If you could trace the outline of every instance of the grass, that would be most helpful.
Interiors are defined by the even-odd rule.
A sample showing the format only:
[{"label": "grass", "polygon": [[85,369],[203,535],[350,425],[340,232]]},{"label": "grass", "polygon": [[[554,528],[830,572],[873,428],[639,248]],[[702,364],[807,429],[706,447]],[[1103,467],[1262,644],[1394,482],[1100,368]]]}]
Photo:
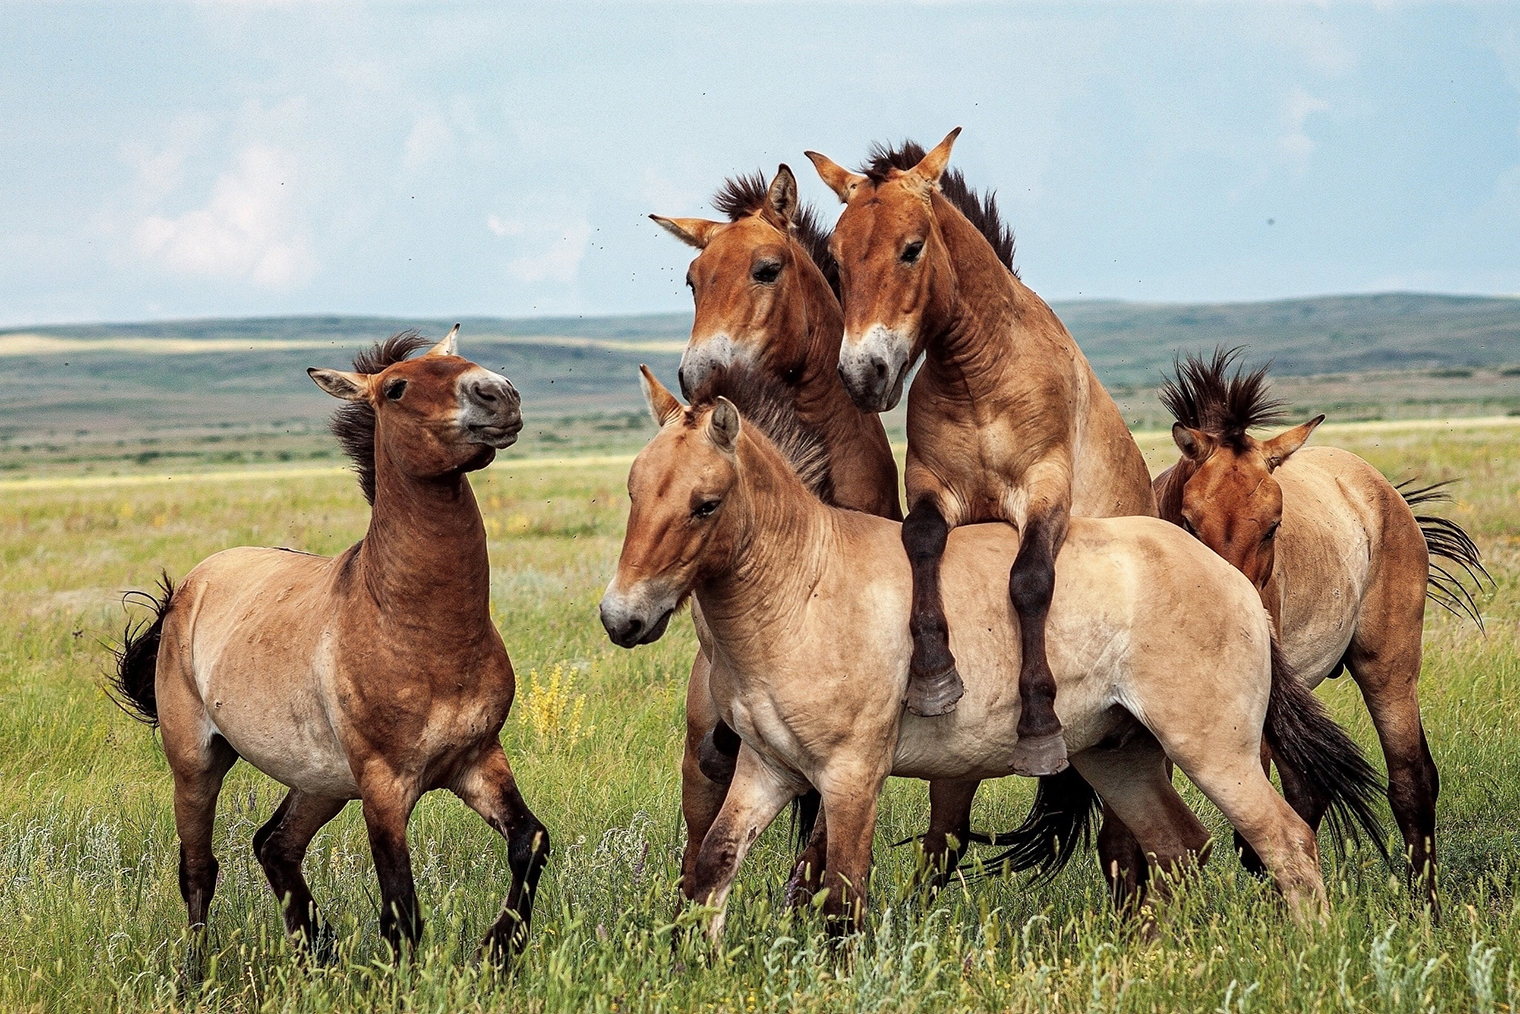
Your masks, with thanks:
[{"label": "grass", "polygon": [[[1273,894],[1221,850],[1166,912],[1157,941],[1144,941],[1108,912],[1092,858],[1085,856],[1054,885],[985,880],[927,899],[911,891],[912,851],[888,845],[923,826],[927,794],[920,783],[891,782],[882,805],[869,931],[844,952],[830,946],[815,915],[778,909],[790,852],[784,819],[764,835],[741,872],[722,954],[671,944],[701,913],[677,912],[673,886],[683,834],[678,810],[682,696],[694,645],[688,622],[676,621],[662,642],[627,653],[608,644],[594,607],[614,565],[625,519],[624,466],[530,467],[503,460],[475,479],[493,541],[493,607],[519,674],[519,697],[503,739],[530,804],[555,841],[527,954],[506,976],[474,964],[471,949],[497,910],[508,881],[503,844],[454,798],[425,798],[410,826],[416,876],[429,925],[418,953],[395,968],[377,934],[376,889],[362,822],[352,806],[316,839],[306,865],[317,899],[341,936],[339,961],[313,970],[295,961],[249,841],[283,792],[244,764],[227,779],[217,832],[223,878],[210,916],[215,963],[203,992],[182,997],[177,980],[184,939],[168,773],[154,736],[110,706],[97,686],[123,619],[119,591],[152,584],[161,566],[177,577],[215,550],[242,544],[288,545],[331,554],[361,535],[368,513],[350,477],[324,474],[161,484],[0,487],[0,1010],[433,1011],[942,1011],[1515,1011],[1520,1001],[1520,772],[1520,529],[1520,460],[1510,428],[1339,432],[1322,437],[1361,452],[1392,477],[1461,478],[1450,513],[1479,537],[1499,586],[1486,605],[1488,635],[1432,609],[1421,693],[1441,778],[1444,919],[1436,926],[1368,852],[1325,860],[1335,911],[1329,925],[1307,932],[1290,926]],[[1010,828],[1023,816],[1031,786],[1012,779],[983,787],[973,819],[981,829]],[[1376,741],[1353,684],[1342,678],[1319,693],[1374,757]],[[1226,842],[1220,817],[1190,788],[1187,797]],[[1169,457],[1157,437],[1146,448],[1154,467]]]}]

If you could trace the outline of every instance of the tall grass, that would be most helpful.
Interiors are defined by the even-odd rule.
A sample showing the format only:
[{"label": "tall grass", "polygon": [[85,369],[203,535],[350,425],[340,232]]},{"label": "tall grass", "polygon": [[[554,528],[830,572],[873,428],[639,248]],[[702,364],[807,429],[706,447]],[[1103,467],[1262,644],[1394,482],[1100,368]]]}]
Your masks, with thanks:
[{"label": "tall grass", "polygon": [[[883,801],[868,929],[853,941],[830,942],[815,911],[785,912],[780,897],[790,855],[783,821],[762,837],[740,875],[722,948],[712,952],[694,929],[703,915],[676,905],[682,693],[695,645],[687,622],[677,621],[661,642],[626,653],[610,646],[595,620],[595,605],[615,561],[626,509],[621,468],[488,470],[475,484],[498,534],[493,534],[493,608],[519,674],[519,697],[503,739],[529,803],[550,828],[555,844],[526,954],[505,974],[474,962],[475,943],[495,915],[508,882],[504,844],[452,796],[427,796],[410,825],[414,867],[428,924],[420,947],[397,967],[377,934],[377,892],[362,821],[352,806],[316,838],[305,866],[319,904],[339,934],[334,963],[312,968],[294,958],[250,841],[284,792],[245,764],[234,769],[222,796],[216,838],[223,873],[211,914],[212,968],[199,992],[180,990],[185,939],[167,769],[154,736],[114,709],[98,688],[107,641],[121,627],[120,590],[149,585],[162,565],[176,578],[209,553],[236,544],[281,544],[332,553],[359,537],[367,515],[353,483],[343,478],[0,492],[0,1010],[431,1011],[488,1010],[567,1011],[1514,1011],[1520,997],[1520,647],[1516,643],[1520,456],[1495,433],[1380,435],[1355,447],[1391,475],[1468,476],[1450,513],[1480,536],[1500,588],[1487,604],[1488,636],[1432,610],[1422,691],[1430,740],[1441,770],[1442,921],[1436,925],[1369,851],[1326,863],[1335,914],[1324,928],[1294,929],[1274,894],[1220,850],[1195,879],[1179,885],[1153,940],[1109,913],[1094,862],[1086,856],[1053,886],[985,879],[929,898],[912,889],[913,852],[887,844],[923,827],[927,795],[920,783],[892,782]],[[1031,797],[1029,785],[1011,779],[982,788],[973,821],[989,831],[1016,825]],[[1374,758],[1377,744],[1354,684],[1341,678],[1319,692]],[[1191,787],[1184,792],[1225,844],[1228,829]]]}]

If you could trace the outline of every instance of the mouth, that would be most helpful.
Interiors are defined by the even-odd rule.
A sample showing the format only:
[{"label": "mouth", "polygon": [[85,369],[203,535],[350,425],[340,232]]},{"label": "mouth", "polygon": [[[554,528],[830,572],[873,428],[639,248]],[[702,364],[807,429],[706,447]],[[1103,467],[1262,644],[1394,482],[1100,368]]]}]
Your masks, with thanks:
[{"label": "mouth", "polygon": [[652,625],[645,627],[641,625],[630,630],[626,628],[615,632],[609,627],[608,629],[609,639],[620,647],[630,649],[637,646],[653,643],[662,637],[675,610],[672,608],[665,611]]},{"label": "mouth", "polygon": [[511,422],[502,424],[483,424],[469,425],[468,430],[470,442],[484,444],[499,450],[511,446],[516,440],[522,428],[523,424],[520,418]]},{"label": "mouth", "polygon": [[893,410],[900,402],[904,389],[909,364],[905,362],[899,370],[894,383],[887,395],[880,411],[884,412]]}]

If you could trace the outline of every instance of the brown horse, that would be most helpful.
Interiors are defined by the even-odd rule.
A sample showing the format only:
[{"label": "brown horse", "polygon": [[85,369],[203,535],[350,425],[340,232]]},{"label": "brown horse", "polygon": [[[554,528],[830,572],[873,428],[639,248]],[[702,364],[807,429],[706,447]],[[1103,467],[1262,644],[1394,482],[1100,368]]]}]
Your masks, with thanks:
[{"label": "brown horse", "polygon": [[[799,203],[795,176],[782,164],[768,185],[760,173],[728,179],[712,201],[729,221],[649,216],[676,237],[699,251],[686,272],[696,308],[692,330],[678,376],[688,399],[726,392],[733,383],[778,385],[800,421],[824,447],[827,467],[816,475],[815,492],[834,505],[901,520],[896,462],[879,415],[858,410],[844,389],[836,368],[844,327],[834,287],[838,275],[827,245],[828,236],[811,208]],[[685,748],[682,765],[682,806],[688,837],[682,865],[683,877],[692,876],[702,841],[718,812],[733,775],[740,740],[718,716],[708,685],[709,659],[704,650],[694,662],[687,692]],[[798,860],[791,892],[794,898],[811,897],[813,880],[822,870],[823,829],[806,819],[817,805],[811,792],[801,811],[801,837],[813,840]]]},{"label": "brown horse", "polygon": [[334,559],[280,549],[240,548],[217,553],[194,568],[176,589],[166,581],[151,624],[129,632],[113,682],[120,702],[160,731],[173,778],[175,819],[181,844],[180,883],[195,939],[188,974],[199,975],[199,946],[218,875],[211,834],[223,776],[240,757],[291,789],[271,819],[254,837],[254,849],[284,910],[286,929],[306,948],[327,940],[300,867],[310,840],[353,799],[361,799],[380,887],[380,930],[394,949],[421,931],[406,835],[408,819],[422,792],[450,788],[507,839],[512,880],[505,905],[481,946],[503,959],[525,941],[536,885],[549,851],[547,832],[522,799],[498,737],[515,693],[514,672],[490,612],[486,531],[465,473],[485,467],[516,438],[522,424],[517,393],[506,379],[454,354],[458,327],[421,357],[406,358],[430,343],[413,332],[399,334],[354,361],[355,371],[308,370],[323,390],[350,403],[335,416],[334,431],[355,462],[373,513],[364,539]]},{"label": "brown horse", "polygon": [[[1402,492],[1360,457],[1338,448],[1302,447],[1324,415],[1262,440],[1246,431],[1281,420],[1282,405],[1269,397],[1265,368],[1229,371],[1242,350],[1218,350],[1209,361],[1193,356],[1180,363],[1160,396],[1176,420],[1172,433],[1183,457],[1154,480],[1162,517],[1185,528],[1249,578],[1275,622],[1285,656],[1311,687],[1348,669],[1367,703],[1387,762],[1389,802],[1404,839],[1411,875],[1425,878],[1428,899],[1435,904],[1435,809],[1440,780],[1422,727],[1417,688],[1427,587],[1438,601],[1479,619],[1474,599],[1456,578],[1430,561],[1440,556],[1477,581],[1486,578],[1478,548],[1458,526],[1442,518],[1417,518],[1410,507],[1429,498],[1430,490]],[[1289,803],[1317,829],[1325,802],[1289,772],[1281,778]]]},{"label": "brown horse", "polygon": [[[912,645],[906,622],[912,599],[912,572],[901,550],[900,524],[825,505],[803,481],[819,468],[817,447],[774,406],[738,407],[726,397],[687,410],[645,370],[650,410],[661,427],[629,472],[630,517],[617,571],[600,607],[612,641],[625,646],[657,640],[678,606],[692,594],[703,609],[713,661],[710,686],[721,715],[743,737],[734,780],[683,893],[721,909],[709,932],[721,935],[722,909],[738,865],[759,834],[797,793],[811,784],[821,792],[828,825],[824,911],[838,925],[858,925],[865,902],[878,795],[887,775],[962,781],[1007,775],[1018,734],[1020,701],[1006,689],[1019,665],[1020,635],[999,580],[1018,551],[1018,533],[1006,525],[962,526],[947,539],[944,590],[968,690],[953,716],[923,720],[902,709]],[[1073,763],[1130,827],[1158,867],[1176,872],[1204,855],[1209,835],[1173,789],[1164,762],[1170,756],[1261,853],[1297,918],[1315,918],[1326,906],[1315,837],[1269,783],[1258,760],[1262,734],[1317,790],[1371,818],[1366,801],[1380,786],[1354,744],[1274,656],[1270,621],[1248,581],[1203,546],[1158,519],[1073,519],[1053,597],[1048,642]]]},{"label": "brown horse", "polygon": [[1019,528],[1020,547],[1006,584],[1021,630],[1020,713],[1014,771],[1047,776],[1066,767],[1066,752],[1045,645],[1045,618],[1056,582],[1055,563],[1072,516],[1107,517],[1156,513],[1148,471],[1118,409],[1059,319],[1011,270],[1012,236],[1006,238],[1006,258],[940,189],[957,129],[932,150],[908,164],[906,146],[897,152],[877,151],[865,176],[851,173],[816,152],[807,153],[822,177],[845,204],[831,243],[839,263],[845,331],[839,368],[849,393],[862,408],[880,412],[896,405],[912,364],[926,357],[909,393],[906,481],[909,513],[901,533],[915,575],[911,625],[914,649],[906,703],[916,715],[950,714],[962,692],[939,589],[940,561],[949,531],[960,524],[1004,520]]}]

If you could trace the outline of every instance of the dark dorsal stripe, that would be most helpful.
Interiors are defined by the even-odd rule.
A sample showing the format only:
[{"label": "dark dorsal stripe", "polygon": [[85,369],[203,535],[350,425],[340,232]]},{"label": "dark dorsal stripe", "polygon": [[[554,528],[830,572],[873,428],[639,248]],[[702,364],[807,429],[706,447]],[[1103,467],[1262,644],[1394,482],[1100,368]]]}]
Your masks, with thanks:
[{"label": "dark dorsal stripe", "polygon": [[[839,280],[838,265],[829,249],[832,230],[824,225],[816,210],[809,203],[800,203],[791,223],[792,235],[802,246],[828,282],[835,296],[839,297]],[[763,174],[758,171],[752,174],[742,174],[726,179],[712,199],[713,207],[733,221],[761,210],[766,205],[768,184]]]},{"label": "dark dorsal stripe", "polygon": [[1208,434],[1236,451],[1244,450],[1246,432],[1249,428],[1280,422],[1284,415],[1284,403],[1271,396],[1267,378],[1270,362],[1248,372],[1237,361],[1244,351],[1243,347],[1228,349],[1217,346],[1210,360],[1191,353],[1183,360],[1174,360],[1174,376],[1162,383],[1160,400],[1177,422]]},{"label": "dark dorsal stripe", "polygon": [[[1012,229],[1002,220],[994,191],[990,190],[981,196],[967,184],[962,171],[953,167],[947,169],[940,178],[939,188],[944,197],[964,215],[992,246],[999,260],[1017,277],[1018,273],[1014,265],[1015,239]],[[887,180],[893,170],[906,172],[917,166],[926,154],[925,148],[910,139],[893,148],[879,143],[873,144],[862,172],[874,183],[879,185]]]},{"label": "dark dorsal stripe", "polygon": [[[376,418],[373,408],[365,402],[347,402],[337,409],[329,424],[331,431],[353,463],[363,493],[367,502],[373,505],[376,485],[374,446]],[[434,343],[414,329],[397,333],[356,356],[353,362],[353,371],[363,374],[376,374]]]},{"label": "dark dorsal stripe", "polygon": [[804,485],[825,503],[834,502],[828,448],[820,433],[801,421],[796,412],[792,392],[775,378],[744,365],[734,365],[723,371],[708,389],[701,401],[693,404],[693,412],[699,412],[711,406],[719,396],[727,397],[738,409],[744,426],[751,426],[763,433],[790,465]]}]

